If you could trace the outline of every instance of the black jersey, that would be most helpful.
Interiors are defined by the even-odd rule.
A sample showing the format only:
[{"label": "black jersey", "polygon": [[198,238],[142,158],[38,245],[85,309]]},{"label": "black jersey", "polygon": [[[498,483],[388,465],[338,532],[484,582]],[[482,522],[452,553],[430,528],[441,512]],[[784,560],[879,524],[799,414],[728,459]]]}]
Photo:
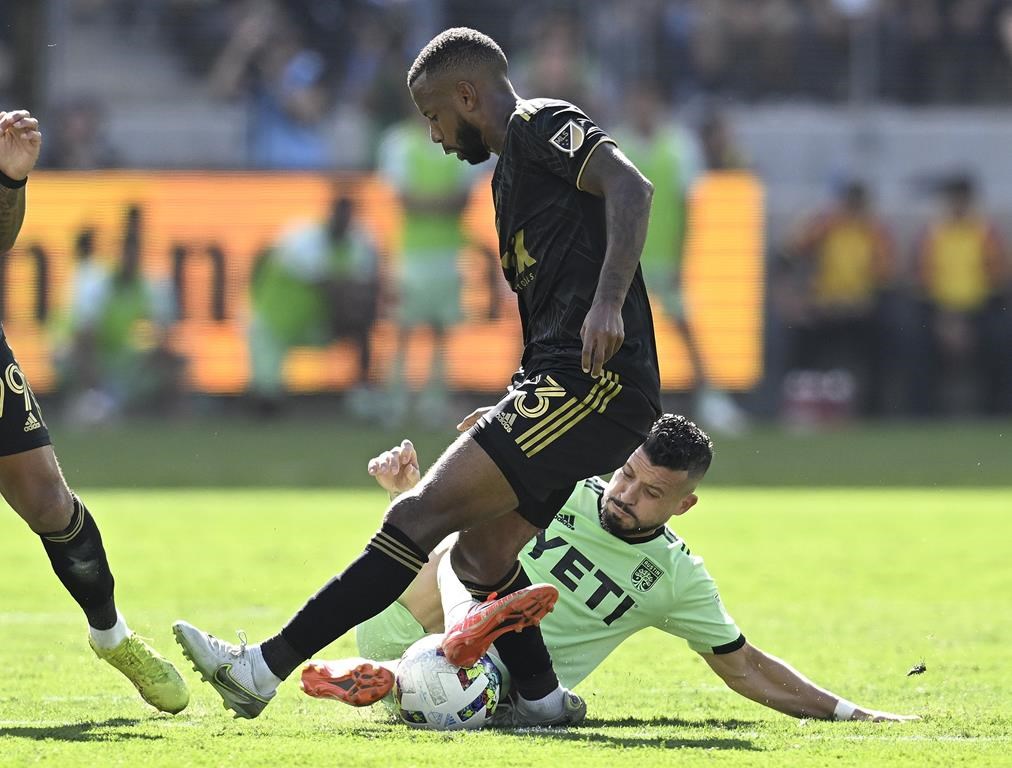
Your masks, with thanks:
[{"label": "black jersey", "polygon": [[[568,102],[550,99],[520,100],[507,126],[503,149],[493,175],[492,186],[503,271],[518,299],[524,342],[522,365],[527,372],[551,369],[581,368],[582,342],[580,332],[596,290],[606,251],[605,201],[580,189],[581,174],[594,150],[603,143],[614,142],[578,108]],[[622,310],[626,338],[620,350],[606,363],[606,368],[640,388],[659,408],[659,374],[652,318],[641,270],[638,266]]]}]

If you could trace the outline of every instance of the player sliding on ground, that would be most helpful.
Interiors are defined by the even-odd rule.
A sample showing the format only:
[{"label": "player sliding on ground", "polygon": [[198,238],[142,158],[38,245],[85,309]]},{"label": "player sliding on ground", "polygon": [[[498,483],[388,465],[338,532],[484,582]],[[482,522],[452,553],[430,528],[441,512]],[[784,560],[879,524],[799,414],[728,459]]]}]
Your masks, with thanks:
[{"label": "player sliding on ground", "polygon": [[552,99],[523,100],[513,89],[504,52],[492,39],[472,29],[454,28],[437,35],[419,54],[408,74],[408,86],[418,110],[429,120],[431,140],[459,159],[475,165],[498,153],[492,188],[503,273],[517,295],[524,345],[520,370],[508,395],[443,453],[417,486],[390,505],[381,527],[358,559],[319,590],[277,634],[254,646],[228,644],[183,621],[174,626],[177,639],[199,673],[222,697],[224,705],[243,717],[254,718],[271,702],[279,683],[334,640],[394,602],[422,570],[431,551],[450,533],[461,531],[451,550],[452,569],[476,598],[498,593],[501,599],[475,610],[475,624],[447,637],[461,642],[443,646],[447,658],[459,665],[505,623],[517,630],[497,639],[497,649],[518,691],[518,708],[532,725],[570,725],[585,717],[586,703],[560,685],[536,623],[548,609],[516,558],[538,531],[545,528],[583,478],[615,468],[643,441],[660,412],[660,387],[652,317],[638,261],[649,219],[652,186],[600,128],[575,105]]},{"label": "player sliding on ground", "polygon": [[[665,523],[689,510],[697,501],[695,490],[710,464],[713,449],[709,437],[685,417],[669,415],[659,418],[645,441],[607,483],[594,476],[579,484],[544,532],[519,556],[529,577],[557,587],[560,595],[554,611],[540,625],[561,683],[570,689],[578,684],[626,638],[651,625],[686,641],[730,688],[745,697],[792,716],[846,720],[899,721],[917,719],[856,705],[814,684],[789,665],[749,644],[719,599],[717,588],[701,561]],[[376,703],[391,690],[398,657],[426,633],[439,633],[469,609],[470,597],[448,567],[445,544],[430,556],[429,562],[399,601],[357,628],[358,651],[366,658],[310,662],[302,672],[303,689],[309,696],[332,698],[358,707]],[[419,478],[417,455],[409,440],[369,462],[369,469],[382,487],[393,493],[408,491]],[[513,725],[512,709],[501,704],[492,724]]]}]

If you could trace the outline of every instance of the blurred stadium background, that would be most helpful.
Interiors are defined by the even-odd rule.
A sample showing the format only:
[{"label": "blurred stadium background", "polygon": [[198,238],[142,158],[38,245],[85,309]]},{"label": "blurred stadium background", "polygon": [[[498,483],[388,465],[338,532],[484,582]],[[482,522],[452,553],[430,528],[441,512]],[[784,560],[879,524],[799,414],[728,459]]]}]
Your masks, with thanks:
[{"label": "blurred stadium background", "polygon": [[[441,334],[419,326],[399,333],[406,199],[382,157],[385,137],[411,117],[403,74],[420,47],[444,26],[473,25],[504,45],[520,95],[570,98],[616,135],[653,120],[672,147],[673,207],[654,211],[655,220],[684,222],[685,311],[702,370],[698,371],[676,308],[656,301],[663,381],[670,408],[688,412],[719,436],[715,480],[730,483],[1008,484],[1012,379],[1012,3],[1007,0],[625,0],[621,2],[393,0],[41,0],[0,5],[0,106],[29,108],[41,119],[45,138],[42,165],[30,184],[28,218],[16,249],[0,258],[0,313],[14,350],[40,396],[71,481],[79,485],[226,485],[364,482],[357,469],[369,453],[408,433],[422,441],[430,457],[449,440],[457,418],[499,393],[519,359],[519,323],[502,279],[490,282],[498,263],[485,167],[456,189],[460,317]],[[307,235],[334,221],[344,200],[341,234],[353,252],[336,272],[322,274]],[[279,301],[304,309],[301,327],[277,329],[265,352],[260,331]]]}]

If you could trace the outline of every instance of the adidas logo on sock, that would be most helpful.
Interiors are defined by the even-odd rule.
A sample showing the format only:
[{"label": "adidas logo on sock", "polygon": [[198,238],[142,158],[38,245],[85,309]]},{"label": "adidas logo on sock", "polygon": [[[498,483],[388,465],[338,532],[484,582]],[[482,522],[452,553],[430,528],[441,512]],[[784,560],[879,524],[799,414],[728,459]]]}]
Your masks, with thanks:
[{"label": "adidas logo on sock", "polygon": [[29,412],[28,416],[26,420],[24,428],[24,432],[29,432],[39,428],[43,425],[39,420],[33,413]]},{"label": "adidas logo on sock", "polygon": [[500,422],[507,433],[511,433],[513,424],[515,422],[517,415],[516,413],[509,413],[499,412],[496,417]]}]

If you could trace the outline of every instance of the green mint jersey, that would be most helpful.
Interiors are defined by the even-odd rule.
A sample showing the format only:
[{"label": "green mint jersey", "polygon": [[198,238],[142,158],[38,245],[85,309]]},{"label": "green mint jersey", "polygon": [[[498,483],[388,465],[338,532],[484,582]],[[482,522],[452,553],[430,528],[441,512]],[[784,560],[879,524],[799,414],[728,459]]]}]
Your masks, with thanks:
[{"label": "green mint jersey", "polygon": [[704,567],[702,558],[691,555],[688,546],[665,526],[650,540],[632,543],[605,531],[600,524],[599,511],[605,484],[597,477],[581,482],[551,523],[521,554],[520,560],[531,581],[554,584],[561,594],[553,612],[540,623],[559,679],[568,687],[575,686],[594,670],[623,640],[640,630],[651,626],[685,639],[693,650],[704,653],[727,653],[742,647],[745,639],[722,605],[714,582]]},{"label": "green mint jersey", "polygon": [[[558,676],[563,685],[571,689],[591,673],[622,641],[643,628],[655,627],[686,640],[690,648],[701,653],[729,653],[743,646],[745,639],[721,603],[715,584],[698,556],[692,556],[687,545],[666,527],[652,539],[632,544],[605,531],[599,523],[599,506],[605,485],[598,477],[580,483],[546,530],[527,546],[519,558],[532,582],[553,584],[561,594],[554,610],[540,624]],[[398,658],[412,643],[424,636],[424,630],[398,602],[357,628],[358,648],[362,656],[381,660]]]}]

